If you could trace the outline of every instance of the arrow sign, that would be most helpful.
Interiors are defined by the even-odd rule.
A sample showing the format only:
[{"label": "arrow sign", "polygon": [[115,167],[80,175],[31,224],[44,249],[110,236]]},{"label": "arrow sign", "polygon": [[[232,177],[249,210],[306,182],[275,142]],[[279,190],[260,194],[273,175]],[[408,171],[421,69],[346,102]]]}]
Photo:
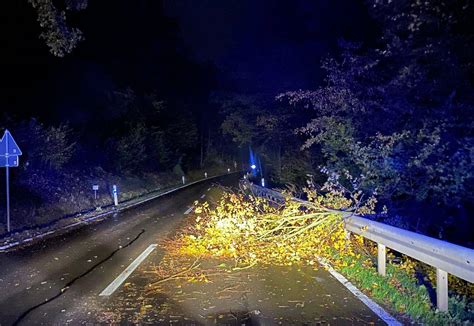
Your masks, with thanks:
[{"label": "arrow sign", "polygon": [[5,129],[5,133],[0,141],[0,156],[17,156],[22,155],[22,153],[19,147],[9,131]]}]

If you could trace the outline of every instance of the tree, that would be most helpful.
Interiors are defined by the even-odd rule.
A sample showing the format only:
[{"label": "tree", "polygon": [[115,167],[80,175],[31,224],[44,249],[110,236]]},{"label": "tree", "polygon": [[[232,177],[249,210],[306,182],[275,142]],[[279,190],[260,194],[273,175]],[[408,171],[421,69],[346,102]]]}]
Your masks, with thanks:
[{"label": "tree", "polygon": [[360,44],[344,41],[340,41],[341,57],[326,59],[322,65],[327,74],[327,84],[314,91],[287,92],[277,97],[293,105],[312,108],[315,117],[296,131],[307,137],[303,148],[316,148],[325,158],[324,166],[341,177],[347,173],[356,176],[360,188],[370,193],[378,192],[387,198],[407,197],[455,205],[464,200],[472,200],[474,136],[474,128],[469,117],[474,116],[474,104],[472,82],[469,78],[473,67],[472,57],[465,55],[474,51],[473,36],[471,31],[461,28],[468,24],[466,12],[473,10],[467,1],[458,0],[453,2],[437,1],[433,2],[375,0],[367,2],[373,15],[381,24],[383,35],[377,48],[365,48]]},{"label": "tree", "polygon": [[113,165],[119,173],[139,173],[142,169],[143,165],[147,158],[145,144],[147,133],[145,126],[140,123],[129,125],[128,132],[116,141],[113,141],[109,148],[110,157],[113,157]]},{"label": "tree", "polygon": [[66,11],[79,11],[84,10],[87,6],[89,0],[64,0],[64,10],[58,9],[53,2],[53,0],[27,0],[37,12],[39,24],[43,30],[40,36],[49,48],[51,53],[56,56],[61,57],[72,52],[72,51],[83,38],[83,34],[79,29],[68,26],[66,19]]},{"label": "tree", "polygon": [[75,152],[76,144],[72,139],[72,129],[66,124],[61,124],[57,127],[53,126],[46,126],[35,119],[30,119],[32,120],[20,123],[16,130],[18,141],[24,146],[23,150],[25,154],[26,161],[25,168],[34,170],[45,169],[61,170],[67,163],[69,163]]},{"label": "tree", "polygon": [[257,95],[252,96],[237,94],[227,94],[215,100],[220,104],[222,113],[224,117],[221,127],[224,135],[229,135],[238,146],[246,149],[250,144],[264,161],[264,173],[276,182],[293,182],[311,171],[308,154],[298,158],[294,154],[294,149],[300,147],[301,141],[293,131],[296,125],[297,118],[293,110]]}]

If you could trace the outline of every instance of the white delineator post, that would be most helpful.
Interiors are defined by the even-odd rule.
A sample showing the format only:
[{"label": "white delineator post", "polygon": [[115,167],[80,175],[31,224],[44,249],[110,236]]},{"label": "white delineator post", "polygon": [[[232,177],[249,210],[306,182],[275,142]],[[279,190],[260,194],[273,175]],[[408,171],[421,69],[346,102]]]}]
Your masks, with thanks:
[{"label": "white delineator post", "polygon": [[117,206],[118,206],[118,201],[117,186],[115,185],[113,185],[113,193],[114,205]]},{"label": "white delineator post", "polygon": [[183,174],[182,179],[183,186],[185,183],[185,177]]},{"label": "white delineator post", "polygon": [[209,177],[208,176],[207,172],[204,173],[205,178]]}]

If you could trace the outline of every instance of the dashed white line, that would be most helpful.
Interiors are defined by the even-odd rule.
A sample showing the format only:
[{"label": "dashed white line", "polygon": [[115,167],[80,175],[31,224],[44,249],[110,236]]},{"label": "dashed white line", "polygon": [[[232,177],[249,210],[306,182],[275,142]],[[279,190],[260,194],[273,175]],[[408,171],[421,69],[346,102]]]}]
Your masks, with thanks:
[{"label": "dashed white line", "polygon": [[211,189],[212,188],[208,188],[207,191],[209,192]]},{"label": "dashed white line", "polygon": [[109,296],[115,292],[121,285],[131,274],[146,258],[157,246],[157,244],[152,244],[133,261],[121,274],[102,291],[98,296]]},{"label": "dashed white line", "polygon": [[193,209],[195,207],[192,206],[188,208],[184,213],[184,215],[188,215]]},{"label": "dashed white line", "polygon": [[199,198],[203,199],[207,196],[204,194]]}]

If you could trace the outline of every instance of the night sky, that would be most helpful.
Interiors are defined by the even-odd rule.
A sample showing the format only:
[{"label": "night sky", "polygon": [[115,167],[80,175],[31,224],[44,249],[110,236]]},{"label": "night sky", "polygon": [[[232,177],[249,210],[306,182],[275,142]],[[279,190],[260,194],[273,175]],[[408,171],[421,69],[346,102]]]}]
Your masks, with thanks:
[{"label": "night sky", "polygon": [[361,1],[246,1],[175,1],[169,0],[164,2],[167,12],[176,17],[185,43],[198,60],[209,61],[217,66],[222,87],[253,92],[275,93],[283,90],[313,87],[321,81],[321,73],[319,69],[320,60],[336,49],[336,43],[339,38],[369,42],[374,35],[370,20]]},{"label": "night sky", "polygon": [[337,49],[337,39],[342,38],[369,43],[374,40],[377,29],[368,15],[362,1],[345,0],[341,1],[194,1],[136,1],[134,6],[129,6],[127,1],[91,1],[86,11],[67,15],[70,24],[81,28],[86,38],[71,55],[61,58],[53,57],[38,36],[40,32],[35,13],[27,1],[5,0],[0,6],[2,54],[0,84],[0,103],[3,112],[23,117],[35,116],[47,121],[66,121],[81,125],[103,115],[112,114],[105,109],[107,92],[130,87],[138,92],[158,92],[158,96],[165,98],[188,98],[183,101],[202,103],[197,110],[206,111],[206,96],[213,91],[263,93],[272,99],[279,91],[315,87],[323,81],[319,61]]}]

